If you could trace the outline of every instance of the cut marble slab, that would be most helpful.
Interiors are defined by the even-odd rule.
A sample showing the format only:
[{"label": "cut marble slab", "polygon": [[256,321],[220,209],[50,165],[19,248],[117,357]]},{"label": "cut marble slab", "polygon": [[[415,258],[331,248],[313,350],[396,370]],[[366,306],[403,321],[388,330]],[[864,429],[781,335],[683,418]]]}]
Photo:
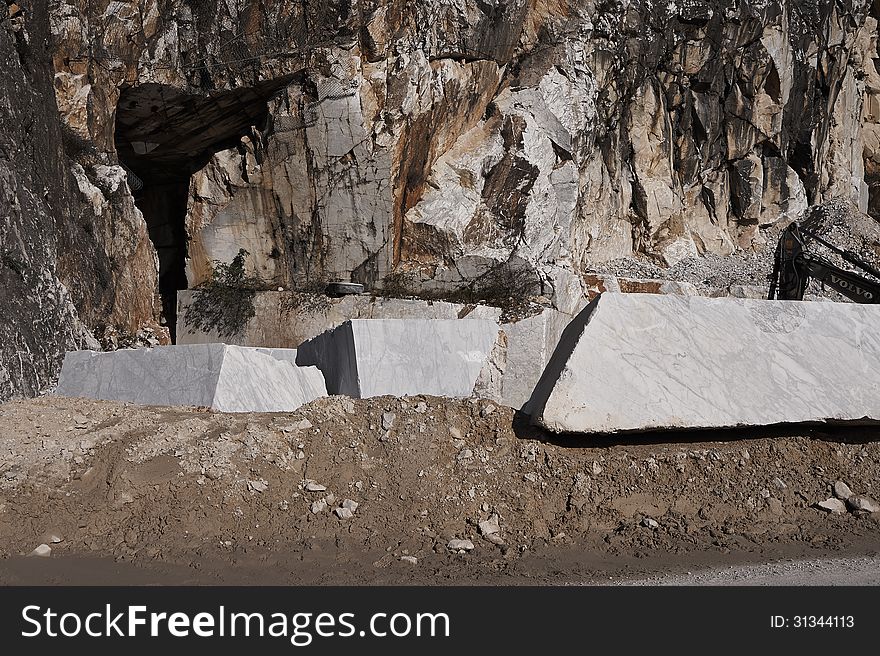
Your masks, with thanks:
[{"label": "cut marble slab", "polygon": [[295,364],[296,351],[292,349],[260,349],[217,344],[157,347],[150,349],[125,349],[112,352],[78,351],[66,353],[56,395],[122,401],[146,405],[185,406],[209,407],[220,412],[270,412],[291,411],[310,401],[327,395],[322,373],[314,367],[300,367]]},{"label": "cut marble slab", "polygon": [[875,422],[880,420],[880,306],[825,302],[784,301],[602,293],[568,325],[528,404],[534,423],[554,432],[607,433],[661,429],[695,429],[811,422]]},{"label": "cut marble slab", "polygon": [[[238,335],[226,338],[226,342],[248,346],[271,346],[298,345],[340,325],[349,319],[393,319],[472,320],[497,321],[506,337],[492,355],[497,372],[479,391],[479,395],[519,410],[528,401],[565,327],[582,306],[573,309],[571,313],[545,308],[538,314],[513,322],[502,322],[502,309],[483,305],[465,305],[439,301],[374,297],[369,295],[328,298],[326,303],[311,307],[307,304],[297,307],[295,312],[284,311],[290,300],[290,292],[260,291],[254,297],[255,315]],[[177,339],[179,344],[212,343],[225,340],[218,332],[203,332],[186,324],[186,314],[192,303],[193,290],[183,290],[178,293]]]},{"label": "cut marble slab", "polygon": [[499,326],[495,321],[479,320],[385,319],[357,319],[348,321],[298,346],[297,364],[301,366],[315,365],[323,372],[329,393],[364,398],[385,395],[401,396],[422,394],[451,397],[470,397],[499,336]]}]

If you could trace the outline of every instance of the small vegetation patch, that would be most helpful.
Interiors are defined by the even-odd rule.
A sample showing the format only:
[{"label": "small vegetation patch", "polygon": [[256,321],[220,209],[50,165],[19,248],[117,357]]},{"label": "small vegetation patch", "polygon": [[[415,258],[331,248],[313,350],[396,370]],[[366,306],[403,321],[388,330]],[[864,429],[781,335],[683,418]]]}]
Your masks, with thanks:
[{"label": "small vegetation patch", "polygon": [[246,275],[245,260],[249,253],[241,248],[230,264],[215,262],[211,279],[194,288],[193,301],[185,311],[184,320],[188,327],[204,332],[215,332],[222,337],[233,336],[241,333],[255,313],[254,298],[261,285],[259,278]]}]

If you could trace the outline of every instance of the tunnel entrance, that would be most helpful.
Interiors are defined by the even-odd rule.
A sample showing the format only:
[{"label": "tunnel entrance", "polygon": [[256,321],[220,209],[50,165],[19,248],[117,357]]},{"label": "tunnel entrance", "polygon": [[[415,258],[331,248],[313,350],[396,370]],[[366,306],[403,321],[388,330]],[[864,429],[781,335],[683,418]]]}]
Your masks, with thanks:
[{"label": "tunnel entrance", "polygon": [[253,86],[205,95],[193,95],[172,87],[156,84],[144,84],[123,91],[117,106],[115,140],[119,161],[130,171],[129,178],[136,204],[144,216],[150,237],[159,258],[159,289],[162,301],[163,323],[169,330],[172,342],[176,344],[177,292],[188,287],[186,275],[187,242],[186,219],[191,175],[206,165],[215,153],[238,145],[242,136],[249,134],[253,127],[263,129],[269,117],[267,101],[293,81],[294,75],[290,75]]}]

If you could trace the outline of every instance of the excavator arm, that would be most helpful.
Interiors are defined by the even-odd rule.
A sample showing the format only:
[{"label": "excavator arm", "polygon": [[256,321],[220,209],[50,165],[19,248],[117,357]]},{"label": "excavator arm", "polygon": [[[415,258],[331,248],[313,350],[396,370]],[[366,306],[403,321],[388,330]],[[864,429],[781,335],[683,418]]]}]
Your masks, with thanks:
[{"label": "excavator arm", "polygon": [[[872,304],[880,302],[880,271],[861,260],[855,253],[837,248],[813,233],[793,223],[781,235],[776,252],[774,268],[771,280],[769,299],[788,300],[802,300],[808,283],[811,278],[817,280],[855,302]],[[839,255],[847,262],[873,276],[876,280],[836,266],[826,260],[807,251],[806,236],[814,239]]]}]

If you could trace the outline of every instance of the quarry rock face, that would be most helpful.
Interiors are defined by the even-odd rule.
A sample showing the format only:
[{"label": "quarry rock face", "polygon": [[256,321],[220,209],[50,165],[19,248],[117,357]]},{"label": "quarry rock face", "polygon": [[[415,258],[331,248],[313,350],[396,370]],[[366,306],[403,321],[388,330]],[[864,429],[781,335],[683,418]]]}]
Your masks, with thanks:
[{"label": "quarry rock face", "polygon": [[[39,344],[65,341],[65,346],[5,348],[0,398],[45,387],[57,372],[62,351],[87,332],[135,335],[159,319],[173,333],[177,292],[210,279],[216,266],[246,249],[248,270],[267,289],[315,288],[332,279],[351,279],[388,294],[451,298],[466,289],[478,298],[542,295],[560,312],[575,313],[569,294],[586,269],[617,257],[639,255],[666,267],[698,254],[723,255],[760,246],[774,225],[794,218],[808,206],[839,197],[880,217],[880,79],[876,70],[878,9],[872,2],[812,3],[777,0],[616,1],[532,0],[486,3],[463,0],[328,0],[317,4],[270,0],[24,0],[0,11],[0,46],[7,75],[1,84],[5,141],[0,160],[17,178],[3,188],[30,190],[4,197],[3,221],[20,226],[15,203],[33,203],[41,237],[30,260],[45,284],[28,280],[27,304],[42,303],[47,325]],[[5,251],[18,249],[11,229],[2,236]],[[38,138],[40,157],[24,158]]]},{"label": "quarry rock face", "polygon": [[398,320],[369,319],[349,321],[306,342],[297,349],[297,363],[301,366],[317,366],[324,375],[329,393],[364,398],[386,395],[404,396],[421,394],[459,398],[472,396],[498,337],[498,326],[494,321],[478,320],[467,321],[410,319]]},{"label": "quarry rock face", "polygon": [[[531,2],[516,0],[501,5],[432,0],[416,4],[395,0],[335,0],[308,9],[279,2],[199,0],[148,0],[140,12],[130,3],[112,3],[104,10],[70,0],[52,9],[57,93],[65,121],[103,152],[118,153],[145,181],[145,195],[177,174],[186,248],[185,287],[209,278],[213,261],[229,261],[242,245],[251,253],[250,267],[263,279],[286,286],[349,276],[373,286],[403,285],[414,290],[452,290],[510,273],[522,287],[552,294],[559,269],[578,272],[584,264],[640,252],[670,265],[689,254],[730,252],[762,240],[760,228],[795,216],[810,204],[843,195],[868,210],[874,159],[876,23],[873,5],[863,1],[841,6],[784,2]],[[115,141],[102,118],[116,111]]]},{"label": "quarry rock face", "polygon": [[[36,395],[55,385],[65,351],[77,348],[99,348],[95,335],[110,333],[134,337],[143,327],[158,330],[155,301],[156,255],[112,151],[103,160],[93,159],[91,136],[76,137],[61,123],[53,89],[48,2],[37,0],[3,4],[0,8],[0,236],[0,300],[4,309],[0,326],[0,401],[15,397]],[[73,159],[75,155],[94,165],[87,171]]]},{"label": "quarry rock face", "polygon": [[65,359],[56,393],[62,396],[124,401],[145,405],[206,407],[223,412],[276,412],[293,411],[305,403],[326,395],[326,388],[321,373],[313,367],[299,367],[295,365],[296,351],[255,349],[219,344],[161,347],[150,349],[123,349],[110,353],[79,351],[68,353]]},{"label": "quarry rock face", "polygon": [[880,310],[877,306],[820,302],[779,301],[604,293],[594,300],[567,328],[529,404],[535,424],[555,432],[606,433],[660,429],[694,429],[810,422],[880,422],[880,377],[876,365],[880,356]]}]

